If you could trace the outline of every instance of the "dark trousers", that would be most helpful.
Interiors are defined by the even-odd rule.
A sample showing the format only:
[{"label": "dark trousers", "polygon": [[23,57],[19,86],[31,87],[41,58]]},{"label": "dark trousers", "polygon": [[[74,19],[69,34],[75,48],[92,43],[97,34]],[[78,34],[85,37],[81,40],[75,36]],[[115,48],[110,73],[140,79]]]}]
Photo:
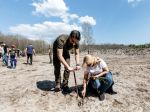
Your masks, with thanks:
[{"label": "dark trousers", "polygon": [[30,60],[30,64],[32,64],[32,60],[33,60],[32,54],[27,54],[27,63],[29,63],[29,58]]},{"label": "dark trousers", "polygon": [[50,52],[49,55],[50,63],[52,63],[52,54]]},{"label": "dark trousers", "polygon": [[2,56],[2,53],[0,53],[0,60]]},{"label": "dark trousers", "polygon": [[[55,51],[53,54],[53,61],[54,69],[55,81],[56,85],[61,85],[61,68],[61,63],[57,56],[57,54]],[[67,71],[66,67],[63,74],[63,84],[62,85],[64,86],[68,86],[68,82],[70,73],[71,72]],[[69,52],[63,52],[63,56],[66,61],[68,64],[69,66],[70,64],[70,56]]]}]

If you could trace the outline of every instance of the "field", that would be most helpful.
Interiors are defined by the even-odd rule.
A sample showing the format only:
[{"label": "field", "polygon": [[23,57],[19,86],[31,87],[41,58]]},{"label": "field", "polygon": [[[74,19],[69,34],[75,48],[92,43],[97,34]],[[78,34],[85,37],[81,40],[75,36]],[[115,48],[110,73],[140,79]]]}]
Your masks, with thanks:
[{"label": "field", "polygon": [[[2,62],[0,62],[0,111],[3,112],[149,112],[150,110],[150,55],[137,55],[111,54],[105,53],[107,54],[102,54],[97,51],[92,53],[93,55],[98,56],[105,60],[113,74],[114,82],[115,82],[114,89],[118,93],[115,95],[105,94],[105,100],[100,102],[97,96],[89,96],[84,99],[83,105],[79,105],[83,100],[79,97],[77,100],[74,86],[75,86],[74,80],[73,73],[70,74],[69,85],[73,91],[71,94],[65,95],[60,92],[56,93],[52,90],[55,84],[54,82],[53,65],[49,63],[48,55],[38,55],[34,57],[33,65],[29,65],[25,64],[26,62],[26,57],[18,58],[17,69],[10,69],[4,66]],[[77,82],[78,86],[82,85],[83,75],[83,69],[76,72]],[[71,58],[71,65],[74,66],[74,56],[72,53]],[[81,53],[80,59],[82,64],[83,57],[87,53]],[[62,65],[62,75],[63,73],[63,67]]]}]

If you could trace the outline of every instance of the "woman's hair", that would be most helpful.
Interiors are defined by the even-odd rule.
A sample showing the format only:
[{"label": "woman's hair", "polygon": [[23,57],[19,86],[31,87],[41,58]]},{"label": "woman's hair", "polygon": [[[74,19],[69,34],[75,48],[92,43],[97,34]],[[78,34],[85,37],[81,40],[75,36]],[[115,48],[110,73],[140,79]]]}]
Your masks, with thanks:
[{"label": "woman's hair", "polygon": [[93,56],[89,55],[86,55],[83,60],[82,68],[83,67],[87,67],[88,65],[92,65],[93,66],[99,63],[100,62],[100,58],[98,57]]},{"label": "woman's hair", "polygon": [[93,57],[93,65],[95,65],[99,63],[100,62],[100,58],[98,57]]}]

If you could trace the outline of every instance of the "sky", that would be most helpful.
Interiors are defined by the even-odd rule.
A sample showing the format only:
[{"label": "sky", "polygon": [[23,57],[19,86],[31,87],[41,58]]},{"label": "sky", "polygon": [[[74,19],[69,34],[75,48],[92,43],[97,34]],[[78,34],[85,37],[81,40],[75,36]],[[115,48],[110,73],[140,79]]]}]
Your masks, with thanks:
[{"label": "sky", "polygon": [[93,36],[93,40],[95,44],[141,44],[150,43],[150,0],[0,0],[0,32],[4,34],[22,35],[30,39],[34,40],[39,39],[44,40],[50,43],[60,34],[70,34],[70,30],[78,30],[82,33],[82,24],[87,23],[92,26]]}]

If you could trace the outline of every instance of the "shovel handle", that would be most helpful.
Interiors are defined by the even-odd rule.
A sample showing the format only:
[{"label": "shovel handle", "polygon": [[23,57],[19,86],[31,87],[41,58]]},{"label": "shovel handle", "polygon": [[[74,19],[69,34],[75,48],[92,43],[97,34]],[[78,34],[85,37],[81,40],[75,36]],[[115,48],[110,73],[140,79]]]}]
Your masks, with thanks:
[{"label": "shovel handle", "polygon": [[73,72],[74,76],[75,84],[77,96],[78,99],[78,90],[76,78],[75,71]]}]

